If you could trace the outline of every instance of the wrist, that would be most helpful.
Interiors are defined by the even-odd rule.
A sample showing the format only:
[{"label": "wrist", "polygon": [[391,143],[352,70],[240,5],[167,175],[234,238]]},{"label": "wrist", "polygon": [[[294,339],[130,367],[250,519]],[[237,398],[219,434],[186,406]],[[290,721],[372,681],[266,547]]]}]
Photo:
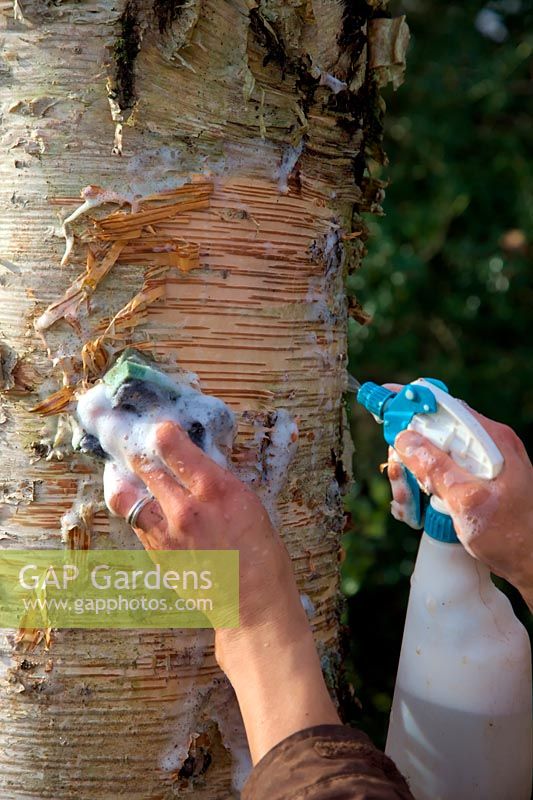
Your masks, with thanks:
[{"label": "wrist", "polygon": [[269,569],[268,580],[265,580],[264,570],[248,569],[241,575],[239,597],[239,627],[228,629],[216,629],[215,634],[215,654],[218,664],[232,682],[238,677],[238,671],[244,668],[243,655],[258,657],[269,641],[280,643],[290,640],[299,634],[311,636],[307,617],[303,608],[295,581],[291,562],[287,552],[283,549],[281,558],[277,559],[275,567]]},{"label": "wrist", "polygon": [[272,657],[272,653],[282,651],[289,646],[313,640],[308,621],[296,590],[293,596],[280,598],[280,602],[268,604],[261,615],[241,615],[243,619],[237,628],[215,630],[215,656],[218,664],[235,687],[242,675],[245,681],[248,675],[248,667],[250,663],[258,665]]},{"label": "wrist", "polygon": [[340,724],[338,713],[325,685],[313,636],[303,609],[299,603],[301,614],[292,613],[281,616],[274,615],[269,621],[254,627],[245,626],[237,631],[216,631],[216,658],[232,684],[238,700],[246,731],[253,762],[256,763],[279,742],[298,731],[314,725],[327,724]]}]

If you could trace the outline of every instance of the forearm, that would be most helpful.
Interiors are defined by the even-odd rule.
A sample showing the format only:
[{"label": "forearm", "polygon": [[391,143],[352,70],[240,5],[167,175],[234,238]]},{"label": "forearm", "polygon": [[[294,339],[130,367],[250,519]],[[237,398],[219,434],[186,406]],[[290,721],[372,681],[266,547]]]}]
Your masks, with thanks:
[{"label": "forearm", "polygon": [[217,644],[217,656],[236,692],[254,765],[279,742],[296,732],[315,725],[341,723],[324,682],[314,641],[303,610],[265,624],[261,628],[241,631],[237,637],[233,637],[230,646]]}]

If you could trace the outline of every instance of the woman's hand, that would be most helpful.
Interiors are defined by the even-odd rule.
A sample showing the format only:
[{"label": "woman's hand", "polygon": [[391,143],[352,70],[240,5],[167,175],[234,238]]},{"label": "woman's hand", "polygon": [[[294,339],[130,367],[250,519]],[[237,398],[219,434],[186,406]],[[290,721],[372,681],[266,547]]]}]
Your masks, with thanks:
[{"label": "woman's hand", "polygon": [[476,478],[456,464],[451,457],[416,432],[404,431],[395,439],[395,449],[404,465],[416,476],[417,480],[445,502],[453,519],[457,535],[469,553],[483,562],[496,574],[506,579],[520,591],[533,611],[533,468],[521,441],[511,428],[489,419],[470,409],[492,438],[504,457],[504,467],[495,479],[489,481]]},{"label": "woman's hand", "polygon": [[155,436],[156,463],[136,457],[130,459],[131,476],[108,464],[104,480],[107,506],[116,514],[126,518],[136,501],[150,492],[155,498],[144,507],[137,520],[135,531],[146,549],[237,549],[239,553],[240,585],[240,626],[236,629],[218,629],[215,633],[215,652],[218,663],[228,676],[237,694],[254,763],[277,743],[292,733],[315,724],[339,723],[339,718],[325,686],[311,631],[299,597],[288,552],[256,495],[233,475],[219,466],[200,450],[176,423],[164,422],[157,426]]},{"label": "woman's hand", "polygon": [[[248,628],[260,626],[267,614],[270,621],[274,610],[279,613],[300,605],[293,578],[291,562],[285,546],[271,523],[268,515],[255,493],[228,471],[219,466],[191,441],[188,435],[174,422],[163,422],[157,426],[155,434],[155,451],[160,463],[148,462],[139,457],[130,458],[131,476],[119,474],[111,465],[105,479],[107,505],[115,514],[126,517],[135,502],[149,491],[155,499],[141,511],[135,530],[146,549],[172,550],[183,549],[238,550],[240,555],[240,607],[241,625]],[[273,597],[279,601],[273,609]]]}]

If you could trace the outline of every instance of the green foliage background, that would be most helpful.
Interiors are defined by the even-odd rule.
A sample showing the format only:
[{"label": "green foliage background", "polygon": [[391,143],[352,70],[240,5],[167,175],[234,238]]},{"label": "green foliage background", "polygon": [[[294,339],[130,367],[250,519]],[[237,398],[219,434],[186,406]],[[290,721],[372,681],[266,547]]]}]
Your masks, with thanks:
[{"label": "green foliage background", "polygon": [[[512,425],[528,445],[533,427],[533,376],[531,348],[533,187],[531,163],[533,6],[520,0],[441,2],[434,0],[407,0],[391,5],[392,14],[407,13],[411,34],[406,81],[396,94],[388,91],[385,121],[385,147],[391,163],[387,168],[371,167],[371,175],[389,180],[383,218],[367,218],[371,234],[363,268],[349,278],[349,289],[373,316],[373,323],[363,328],[354,322],[349,331],[350,370],[360,380],[405,382],[424,375],[444,379],[452,393],[487,415]],[[346,534],[343,579],[351,646],[348,673],[363,708],[351,719],[383,747],[401,639],[409,582],[420,535],[389,517],[389,486],[377,467],[386,457],[386,447],[378,427],[366,412],[354,410],[351,417],[356,452],[354,489],[345,501],[352,516],[352,529]],[[498,29],[492,37],[480,32],[481,14]],[[509,590],[521,618],[529,618],[520,600]]]}]

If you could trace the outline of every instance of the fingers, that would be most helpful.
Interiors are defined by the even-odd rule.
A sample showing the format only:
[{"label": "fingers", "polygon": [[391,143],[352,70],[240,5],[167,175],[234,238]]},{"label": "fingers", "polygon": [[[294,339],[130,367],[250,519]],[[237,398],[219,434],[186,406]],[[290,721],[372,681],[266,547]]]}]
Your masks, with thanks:
[{"label": "fingers", "polygon": [[[104,493],[106,504],[111,513],[126,519],[137,501],[147,496],[146,486],[132,475],[128,475],[111,462],[107,462],[104,471]],[[166,524],[161,508],[157,500],[153,499],[144,506],[137,518],[135,531],[146,532]]]},{"label": "fingers", "polygon": [[408,490],[407,483],[404,476],[404,471],[401,465],[391,452],[392,448],[389,448],[389,459],[387,471],[387,474],[391,488],[393,500],[397,505],[404,505],[408,500]]},{"label": "fingers", "polygon": [[113,515],[126,518],[130,509],[139,498],[146,495],[146,489],[143,483],[137,479],[134,475],[125,473],[115,462],[108,461],[105,465],[103,478],[104,498],[108,509]]},{"label": "fingers", "polygon": [[435,494],[445,501],[453,502],[453,490],[456,484],[472,483],[472,474],[458,466],[448,454],[441,450],[419,434],[413,431],[403,431],[396,438],[394,446],[403,464],[412,472],[428,494]]},{"label": "fingers", "polygon": [[513,429],[506,425],[489,418],[467,406],[470,412],[486,430],[500,450],[505,459],[517,457],[522,461],[528,462],[529,460],[525,446]]},{"label": "fingers", "polygon": [[[134,530],[144,547],[149,550],[171,550],[194,545],[194,540],[188,537],[197,522],[197,513],[190,495],[183,490],[177,483],[173,481],[174,485],[170,491],[172,504],[166,516],[159,501],[153,498],[143,507],[137,518]],[[104,472],[104,481],[106,504],[112,513],[127,519],[137,501],[149,497],[147,485],[135,475],[126,473],[110,461],[106,466]],[[167,477],[163,470],[150,470],[157,475],[153,478],[152,488],[161,487],[161,473]],[[146,467],[142,465],[140,473],[146,479]],[[165,496],[166,488],[162,492],[161,497]]]},{"label": "fingers", "polygon": [[176,505],[181,500],[188,496],[188,492],[180,482],[163,466],[161,467],[157,466],[152,462],[148,462],[140,456],[135,455],[130,458],[130,465],[133,472],[142,483],[147,487],[150,492],[158,501],[167,519]]},{"label": "fingers", "polygon": [[188,435],[180,426],[173,422],[167,421],[157,426],[156,433],[156,452],[176,477],[190,492],[198,497],[206,497],[220,491],[229,478],[229,473],[217,464],[192,442]]},{"label": "fingers", "polygon": [[387,473],[392,493],[391,512],[394,518],[404,522],[413,528],[420,528],[420,520],[417,513],[417,506],[413,497],[406,475],[404,467],[398,459],[398,455],[393,448],[389,448],[389,457]]}]

